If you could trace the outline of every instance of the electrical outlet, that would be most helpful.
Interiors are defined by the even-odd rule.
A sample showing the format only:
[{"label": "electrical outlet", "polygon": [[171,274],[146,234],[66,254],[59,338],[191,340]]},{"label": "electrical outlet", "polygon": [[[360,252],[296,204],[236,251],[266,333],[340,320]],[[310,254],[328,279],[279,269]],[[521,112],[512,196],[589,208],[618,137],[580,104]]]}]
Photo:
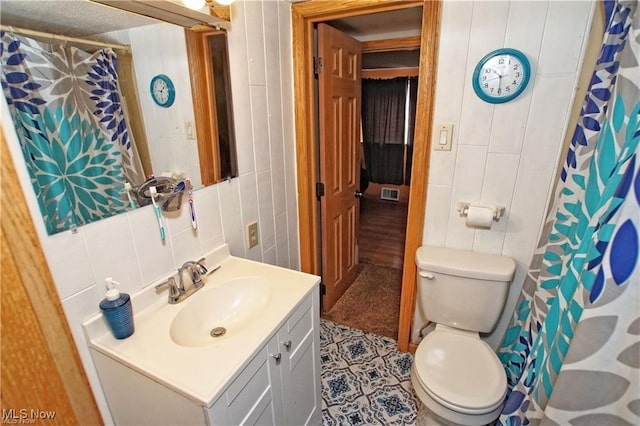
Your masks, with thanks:
[{"label": "electrical outlet", "polygon": [[258,243],[258,226],[257,222],[252,222],[247,225],[247,240],[248,248],[250,249],[257,245]]}]

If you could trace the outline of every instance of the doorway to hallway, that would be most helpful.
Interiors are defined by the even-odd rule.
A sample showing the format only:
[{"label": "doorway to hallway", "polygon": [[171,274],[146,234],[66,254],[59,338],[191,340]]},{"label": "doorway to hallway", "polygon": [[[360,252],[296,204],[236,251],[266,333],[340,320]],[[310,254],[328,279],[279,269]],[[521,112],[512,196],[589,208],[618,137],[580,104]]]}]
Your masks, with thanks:
[{"label": "doorway to hallway", "polygon": [[371,185],[361,199],[358,239],[360,264],[358,270],[358,276],[352,285],[336,303],[332,309],[322,315],[324,319],[397,340],[402,280],[402,267],[404,259],[404,252],[408,205],[407,200],[393,201],[381,200],[379,185]]}]

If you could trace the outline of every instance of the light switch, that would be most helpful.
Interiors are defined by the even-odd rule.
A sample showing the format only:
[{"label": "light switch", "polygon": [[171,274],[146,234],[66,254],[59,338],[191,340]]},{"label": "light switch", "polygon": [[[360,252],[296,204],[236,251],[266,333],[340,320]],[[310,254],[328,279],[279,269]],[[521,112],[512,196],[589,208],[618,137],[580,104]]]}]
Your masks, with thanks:
[{"label": "light switch", "polygon": [[187,139],[196,139],[195,134],[194,126],[194,122],[190,121],[185,121],[185,131]]},{"label": "light switch", "polygon": [[441,124],[436,126],[435,131],[433,149],[443,151],[451,151],[451,145],[453,124]]},{"label": "light switch", "polygon": [[447,145],[448,141],[448,131],[446,130],[442,130],[441,128],[440,133],[439,145]]}]

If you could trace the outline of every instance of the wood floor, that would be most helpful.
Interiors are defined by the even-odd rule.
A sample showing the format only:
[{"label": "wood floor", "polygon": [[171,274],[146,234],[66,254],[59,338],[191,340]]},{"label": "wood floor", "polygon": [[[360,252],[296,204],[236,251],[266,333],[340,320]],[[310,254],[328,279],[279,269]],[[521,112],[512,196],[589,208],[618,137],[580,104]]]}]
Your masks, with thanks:
[{"label": "wood floor", "polygon": [[379,194],[365,193],[360,205],[360,220],[358,236],[359,256],[360,265],[359,270],[360,275],[353,284],[337,302],[329,312],[322,313],[323,318],[351,327],[397,339],[403,260],[408,207],[407,202],[398,202],[379,200]]},{"label": "wood floor", "polygon": [[366,193],[360,204],[359,251],[360,268],[358,278],[333,307],[330,311],[323,313],[324,318],[340,324],[397,339],[404,249],[408,203],[379,200],[379,194]]},{"label": "wood floor", "polygon": [[361,199],[360,212],[359,239],[359,258],[361,263],[369,263],[396,268],[402,270],[404,255],[405,236],[407,223],[408,203],[379,200],[379,194],[374,194],[365,193],[365,197]]}]

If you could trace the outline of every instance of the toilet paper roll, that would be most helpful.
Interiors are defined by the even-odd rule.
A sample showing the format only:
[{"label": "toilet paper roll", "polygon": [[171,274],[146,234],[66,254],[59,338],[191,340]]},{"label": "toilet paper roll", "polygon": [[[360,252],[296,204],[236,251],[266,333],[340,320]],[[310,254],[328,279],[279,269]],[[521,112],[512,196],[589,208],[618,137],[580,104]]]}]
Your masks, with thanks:
[{"label": "toilet paper roll", "polygon": [[469,206],[467,213],[466,226],[471,227],[490,228],[493,223],[493,219],[495,214],[495,208],[491,207],[477,206]]}]

